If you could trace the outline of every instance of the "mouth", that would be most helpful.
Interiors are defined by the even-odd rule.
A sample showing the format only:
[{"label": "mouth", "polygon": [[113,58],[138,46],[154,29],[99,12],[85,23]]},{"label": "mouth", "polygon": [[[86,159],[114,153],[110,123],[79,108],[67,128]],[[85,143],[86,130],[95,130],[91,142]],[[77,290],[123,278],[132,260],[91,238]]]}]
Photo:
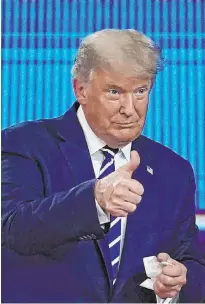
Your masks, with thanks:
[{"label": "mouth", "polygon": [[125,127],[126,128],[134,126],[136,124],[136,120],[135,122],[123,123],[118,123],[116,124],[122,127]]}]

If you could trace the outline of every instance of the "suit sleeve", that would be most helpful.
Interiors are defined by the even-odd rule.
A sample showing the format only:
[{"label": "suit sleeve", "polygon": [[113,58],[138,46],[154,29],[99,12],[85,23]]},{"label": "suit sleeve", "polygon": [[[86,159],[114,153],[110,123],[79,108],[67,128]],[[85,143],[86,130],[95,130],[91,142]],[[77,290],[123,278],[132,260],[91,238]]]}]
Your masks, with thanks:
[{"label": "suit sleeve", "polygon": [[2,240],[3,246],[20,254],[24,255],[45,254],[63,244],[70,242],[84,241],[104,238],[104,233],[100,226],[97,214],[93,188],[96,180],[90,180],[80,184],[66,191],[59,192],[46,197],[44,194],[44,184],[42,174],[37,160],[33,158],[26,152],[28,149],[25,145],[15,151],[9,150],[7,139],[2,136],[2,141],[3,145],[2,152]]},{"label": "suit sleeve", "polygon": [[198,236],[198,228],[195,223],[195,183],[193,171],[189,163],[188,167],[189,171],[189,181],[184,198],[183,208],[181,211],[181,220],[179,226],[177,244],[178,242],[178,247],[172,257],[182,263],[187,267],[187,282],[180,292],[179,297],[179,303],[191,303],[202,302],[205,298],[205,261],[202,256],[201,251],[199,247]]}]

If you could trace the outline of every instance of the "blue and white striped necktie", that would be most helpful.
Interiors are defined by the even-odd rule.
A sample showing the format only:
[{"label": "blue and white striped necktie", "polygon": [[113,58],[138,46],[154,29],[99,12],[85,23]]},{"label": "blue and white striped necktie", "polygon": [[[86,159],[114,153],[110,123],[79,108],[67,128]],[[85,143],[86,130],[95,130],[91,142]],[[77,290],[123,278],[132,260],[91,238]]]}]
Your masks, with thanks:
[{"label": "blue and white striped necktie", "polygon": [[[113,276],[113,286],[116,280],[119,266],[120,255],[120,251],[121,229],[121,218],[119,217],[111,216],[110,230],[109,231],[107,235],[110,251],[111,260]],[[105,146],[105,147],[101,149],[105,157],[100,170],[99,179],[100,179],[106,176],[115,171],[114,158],[115,154],[120,150],[116,149],[113,149],[107,146]]]}]

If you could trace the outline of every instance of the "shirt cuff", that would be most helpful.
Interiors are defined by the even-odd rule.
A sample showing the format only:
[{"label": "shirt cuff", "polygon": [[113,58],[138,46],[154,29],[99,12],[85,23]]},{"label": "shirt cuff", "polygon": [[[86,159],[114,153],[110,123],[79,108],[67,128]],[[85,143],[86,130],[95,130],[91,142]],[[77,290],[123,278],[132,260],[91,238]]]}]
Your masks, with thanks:
[{"label": "shirt cuff", "polygon": [[174,303],[179,303],[179,294],[178,292],[176,296],[172,298],[168,298],[164,299],[160,298],[157,294],[156,297],[157,303],[163,304]]},{"label": "shirt cuff", "polygon": [[110,222],[110,214],[107,214],[101,207],[98,203],[96,199],[95,201],[96,203],[97,213],[100,225],[102,226],[103,225]]}]

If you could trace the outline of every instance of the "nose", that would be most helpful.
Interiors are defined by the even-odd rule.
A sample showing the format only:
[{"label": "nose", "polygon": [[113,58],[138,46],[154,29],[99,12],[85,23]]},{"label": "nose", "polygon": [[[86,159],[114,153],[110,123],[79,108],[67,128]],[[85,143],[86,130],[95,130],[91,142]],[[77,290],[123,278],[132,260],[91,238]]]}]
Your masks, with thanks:
[{"label": "nose", "polygon": [[134,103],[133,94],[129,93],[130,94],[125,94],[127,95],[123,97],[121,101],[121,107],[120,112],[121,114],[125,114],[127,116],[132,116],[134,112]]}]

